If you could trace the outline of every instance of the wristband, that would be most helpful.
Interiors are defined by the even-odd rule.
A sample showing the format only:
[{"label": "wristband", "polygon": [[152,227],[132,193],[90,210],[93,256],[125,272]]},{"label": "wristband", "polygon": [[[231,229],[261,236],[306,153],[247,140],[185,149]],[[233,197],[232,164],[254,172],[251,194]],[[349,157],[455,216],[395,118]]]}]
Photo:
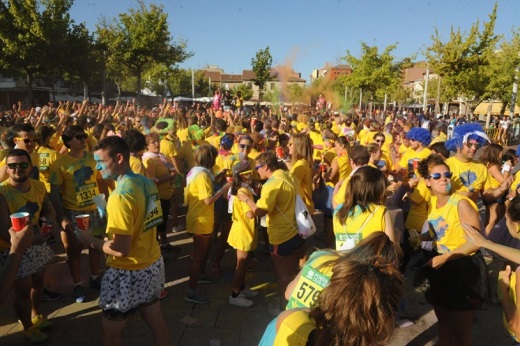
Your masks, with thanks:
[{"label": "wristband", "polygon": [[502,170],[502,172],[510,172],[511,168],[511,166],[507,165],[503,165]]}]

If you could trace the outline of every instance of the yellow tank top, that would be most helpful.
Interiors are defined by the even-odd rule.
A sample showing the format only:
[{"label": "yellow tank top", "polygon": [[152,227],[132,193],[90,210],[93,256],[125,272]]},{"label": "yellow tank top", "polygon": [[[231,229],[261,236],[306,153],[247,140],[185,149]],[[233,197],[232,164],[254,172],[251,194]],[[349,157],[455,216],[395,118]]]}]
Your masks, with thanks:
[{"label": "yellow tank top", "polygon": [[343,203],[334,211],[333,222],[333,229],[336,241],[336,250],[338,250],[345,246],[349,248],[356,246],[360,241],[376,231],[384,232],[386,226],[385,217],[386,207],[384,206],[373,204],[369,204],[367,211],[363,212],[360,206],[356,205],[354,211],[350,213],[344,223],[341,223],[338,217],[338,212],[343,207]]}]

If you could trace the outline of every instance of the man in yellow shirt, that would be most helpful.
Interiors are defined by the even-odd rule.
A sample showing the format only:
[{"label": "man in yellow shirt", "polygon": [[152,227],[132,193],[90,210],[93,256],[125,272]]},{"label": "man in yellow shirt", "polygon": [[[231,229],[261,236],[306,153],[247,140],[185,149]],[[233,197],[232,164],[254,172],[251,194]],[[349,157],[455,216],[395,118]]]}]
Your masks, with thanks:
[{"label": "man in yellow shirt", "polygon": [[410,146],[411,150],[406,151],[398,163],[397,171],[404,175],[408,174],[408,178],[415,178],[419,177],[417,170],[417,166],[419,161],[429,156],[432,152],[427,148],[431,141],[431,135],[429,131],[422,128],[414,127],[407,132],[407,137],[410,141]]},{"label": "man in yellow shirt", "polygon": [[122,332],[129,318],[138,310],[152,331],[156,345],[169,345],[169,331],[162,314],[159,297],[164,281],[164,264],[156,237],[156,226],[162,222],[162,211],[157,188],[152,180],[132,172],[129,165],[130,150],[125,141],[117,136],[109,136],[100,141],[94,149],[95,164],[104,179],[113,179],[117,181],[117,188],[111,193],[107,206],[107,227],[108,241],[94,237],[91,231],[76,231],[77,238],[85,245],[107,255],[107,270],[102,281],[99,304],[103,313],[103,337],[105,344],[120,345]]}]

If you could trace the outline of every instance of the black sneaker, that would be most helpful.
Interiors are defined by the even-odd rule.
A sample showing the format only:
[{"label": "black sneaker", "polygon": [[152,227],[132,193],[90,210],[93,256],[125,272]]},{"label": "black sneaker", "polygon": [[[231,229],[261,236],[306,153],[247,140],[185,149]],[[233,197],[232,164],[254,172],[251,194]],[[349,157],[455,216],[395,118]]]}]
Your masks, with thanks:
[{"label": "black sneaker", "polygon": [[62,294],[55,292],[50,291],[44,288],[42,292],[42,300],[44,301],[51,302],[55,301],[63,299],[62,298]]},{"label": "black sneaker", "polygon": [[97,289],[95,290],[100,290],[101,286],[101,276],[99,276],[95,279],[90,278],[89,284],[90,288]]},{"label": "black sneaker", "polygon": [[78,285],[74,287],[74,296],[76,303],[82,303],[86,301],[86,292],[84,287],[80,285]]}]

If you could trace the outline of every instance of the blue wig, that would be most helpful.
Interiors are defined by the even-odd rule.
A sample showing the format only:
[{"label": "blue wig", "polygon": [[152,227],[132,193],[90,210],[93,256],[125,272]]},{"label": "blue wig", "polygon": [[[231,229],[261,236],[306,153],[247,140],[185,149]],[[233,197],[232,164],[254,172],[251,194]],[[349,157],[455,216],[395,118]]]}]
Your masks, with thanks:
[{"label": "blue wig", "polygon": [[432,139],[431,134],[427,129],[422,128],[414,127],[407,133],[407,138],[410,139],[420,142],[423,146],[427,147],[430,143]]},{"label": "blue wig", "polygon": [[452,151],[456,151],[462,147],[464,143],[464,138],[467,134],[466,142],[468,140],[475,140],[481,147],[489,140],[485,134],[483,129],[481,125],[477,123],[468,123],[460,126],[455,126],[452,137],[445,142],[445,146],[448,150]]},{"label": "blue wig", "polygon": [[220,140],[220,145],[226,150],[230,150],[232,147],[234,143],[234,139],[233,135],[229,134],[226,134],[222,136]]},{"label": "blue wig", "polygon": [[516,156],[519,157],[520,157],[520,145],[518,145],[516,149]]}]

